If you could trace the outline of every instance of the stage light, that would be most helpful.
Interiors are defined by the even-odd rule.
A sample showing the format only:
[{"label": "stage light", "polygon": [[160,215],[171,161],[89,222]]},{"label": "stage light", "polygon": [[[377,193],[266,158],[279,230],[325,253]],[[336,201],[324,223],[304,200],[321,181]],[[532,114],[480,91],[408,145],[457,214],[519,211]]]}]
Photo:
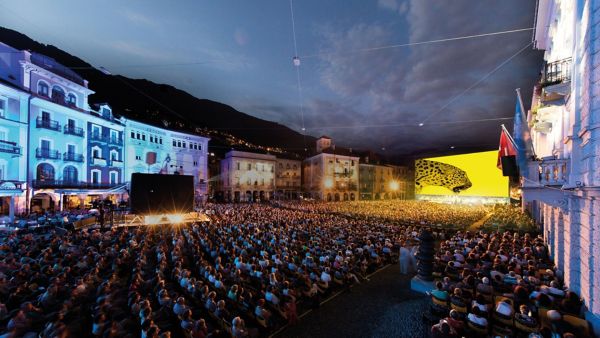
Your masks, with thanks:
[{"label": "stage light", "polygon": [[167,215],[167,217],[171,223],[173,223],[178,224],[183,222],[185,218],[186,217],[182,214],[170,214],[172,215]]},{"label": "stage light", "polygon": [[392,191],[396,191],[399,190],[399,182],[395,181],[391,181],[390,183],[390,187]]},{"label": "stage light", "polygon": [[419,123],[418,126],[421,127],[425,124],[423,123]]},{"label": "stage light", "polygon": [[325,188],[329,189],[333,187],[333,179],[331,178],[327,178],[324,180],[324,184]]}]

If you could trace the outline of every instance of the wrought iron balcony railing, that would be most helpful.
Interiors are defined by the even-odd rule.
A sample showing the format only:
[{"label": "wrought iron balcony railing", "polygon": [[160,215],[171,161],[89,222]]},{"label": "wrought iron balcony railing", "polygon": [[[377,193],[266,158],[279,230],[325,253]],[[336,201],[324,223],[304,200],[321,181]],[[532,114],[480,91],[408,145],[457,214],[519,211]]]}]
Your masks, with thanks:
[{"label": "wrought iron balcony railing", "polygon": [[33,180],[32,183],[33,188],[39,189],[48,188],[68,188],[91,189],[107,189],[116,187],[121,184],[111,183],[100,183],[82,182],[74,180],[62,180],[45,179],[41,180]]},{"label": "wrought iron balcony railing", "polygon": [[64,161],[79,162],[83,162],[84,160],[84,158],[82,154],[72,153],[68,152],[64,152],[66,153],[63,153],[63,159]]},{"label": "wrought iron balcony railing", "polygon": [[43,128],[56,131],[60,131],[60,124],[56,121],[48,119],[41,118],[37,118],[36,123],[36,127],[39,128]]},{"label": "wrought iron balcony railing", "polygon": [[9,153],[17,155],[21,155],[21,147],[16,144],[16,142],[12,142],[8,141],[0,140],[0,152]]},{"label": "wrought iron balcony railing", "polygon": [[46,148],[37,148],[36,151],[36,158],[41,159],[39,158],[48,159],[60,159],[60,155],[59,151]]},{"label": "wrought iron balcony railing", "polygon": [[83,128],[66,125],[65,125],[63,129],[65,134],[73,135],[82,137],[84,136],[84,132]]},{"label": "wrought iron balcony railing", "polygon": [[572,58],[565,58],[567,59],[558,60],[553,62],[547,63],[544,68],[543,76],[541,82],[542,87],[544,87],[552,85],[570,81],[571,79],[571,74]]}]

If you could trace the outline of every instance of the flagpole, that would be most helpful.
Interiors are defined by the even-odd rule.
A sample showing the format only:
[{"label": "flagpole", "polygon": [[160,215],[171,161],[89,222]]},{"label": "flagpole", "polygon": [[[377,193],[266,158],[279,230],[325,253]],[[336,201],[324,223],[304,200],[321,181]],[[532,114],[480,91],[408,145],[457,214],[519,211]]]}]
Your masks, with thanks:
[{"label": "flagpole", "polygon": [[[525,114],[525,112],[521,94],[520,92],[520,88],[517,88],[515,89],[517,94],[519,103],[521,110],[522,121],[527,121],[527,117]],[[529,150],[531,151],[531,155],[535,158],[536,156],[534,146],[533,148],[533,144]],[[529,130],[529,126],[526,126],[530,135],[531,135],[531,131]]]},{"label": "flagpole", "polygon": [[504,131],[515,148],[519,148],[515,141],[514,140],[512,136],[507,129],[504,124],[501,124],[501,126],[503,130]]}]

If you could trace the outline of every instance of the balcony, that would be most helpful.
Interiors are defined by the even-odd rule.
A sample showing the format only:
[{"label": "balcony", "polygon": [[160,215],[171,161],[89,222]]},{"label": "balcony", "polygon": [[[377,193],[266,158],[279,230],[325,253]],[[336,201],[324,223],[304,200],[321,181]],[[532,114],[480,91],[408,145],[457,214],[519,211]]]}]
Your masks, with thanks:
[{"label": "balcony", "polygon": [[120,184],[100,183],[82,182],[78,181],[66,180],[53,180],[45,179],[43,180],[32,180],[32,187],[36,189],[55,188],[66,188],[89,189],[107,189],[114,188]]},{"label": "balcony", "polygon": [[547,186],[561,186],[567,183],[568,179],[569,172],[568,171],[569,167],[569,163],[567,159],[552,159],[550,160],[544,160],[539,163],[540,184]]},{"label": "balcony", "polygon": [[123,161],[114,159],[112,159],[111,161],[110,159],[109,166],[114,167],[122,167],[123,165]]},{"label": "balcony", "polygon": [[571,81],[571,72],[572,58],[565,58],[567,59],[558,60],[550,63],[546,63],[541,82],[541,86],[544,87]]},{"label": "balcony", "polygon": [[21,147],[16,144],[18,143],[8,141],[0,140],[0,152],[8,153],[16,155],[21,155]]},{"label": "balcony", "polygon": [[71,152],[66,152],[64,153],[63,154],[63,159],[64,161],[77,162],[83,162],[84,160],[84,158],[82,154],[70,153]]},{"label": "balcony", "polygon": [[42,128],[56,131],[60,131],[60,124],[56,121],[48,119],[40,118],[38,117],[36,121],[36,127],[38,128]]},{"label": "balcony", "polygon": [[95,166],[107,166],[107,160],[103,158],[98,157],[94,157],[93,159],[92,157],[92,162],[91,164]]},{"label": "balcony", "polygon": [[52,159],[57,160],[61,158],[59,151],[45,148],[37,148],[36,151],[36,158],[41,159]]},{"label": "balcony", "polygon": [[103,134],[95,133],[90,133],[89,136],[90,140],[95,141],[107,143],[108,142],[108,138],[102,135]]},{"label": "balcony", "polygon": [[123,145],[123,140],[121,138],[115,137],[111,137],[108,139],[108,143],[115,145]]},{"label": "balcony", "polygon": [[66,125],[65,125],[63,129],[64,130],[64,134],[73,135],[81,137],[85,136],[84,135],[84,130],[82,129],[83,128]]}]

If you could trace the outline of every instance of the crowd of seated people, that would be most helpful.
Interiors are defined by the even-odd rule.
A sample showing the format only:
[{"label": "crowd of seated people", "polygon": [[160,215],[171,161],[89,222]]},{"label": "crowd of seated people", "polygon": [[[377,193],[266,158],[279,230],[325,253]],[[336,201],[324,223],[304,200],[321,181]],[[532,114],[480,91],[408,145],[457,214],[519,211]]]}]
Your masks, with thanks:
[{"label": "crowd of seated people", "polygon": [[462,228],[470,225],[483,217],[489,212],[490,208],[482,205],[473,206],[469,205],[453,204],[444,204],[424,201],[406,200],[387,200],[385,201],[355,201],[333,202],[326,203],[318,202],[296,202],[292,201],[288,202],[278,202],[283,206],[296,209],[314,212],[348,214],[368,218],[383,219],[389,221],[395,221],[404,224],[417,224],[433,226],[441,225],[445,228],[451,227]]},{"label": "crowd of seated people", "polygon": [[176,226],[77,230],[59,234],[53,230],[39,234],[12,233],[0,245],[0,336],[7,337],[35,336],[46,337],[90,336],[97,337],[244,337],[270,333],[286,324],[296,324],[299,311],[318,306],[322,297],[366,280],[369,273],[397,259],[400,247],[413,240],[418,229],[414,226],[401,227],[380,222],[370,222],[340,215],[288,209],[264,205],[211,205],[211,222]]},{"label": "crowd of seated people", "polygon": [[494,336],[577,337],[590,337],[590,327],[583,317],[582,302],[577,294],[565,288],[562,283],[561,272],[555,268],[548,255],[548,250],[542,237],[508,232],[498,232],[486,233],[482,231],[476,233],[458,232],[449,239],[442,242],[435,256],[434,275],[437,281],[435,287],[431,292],[432,302],[432,312],[438,314],[441,320],[431,328],[432,337],[486,336],[490,334]]}]

